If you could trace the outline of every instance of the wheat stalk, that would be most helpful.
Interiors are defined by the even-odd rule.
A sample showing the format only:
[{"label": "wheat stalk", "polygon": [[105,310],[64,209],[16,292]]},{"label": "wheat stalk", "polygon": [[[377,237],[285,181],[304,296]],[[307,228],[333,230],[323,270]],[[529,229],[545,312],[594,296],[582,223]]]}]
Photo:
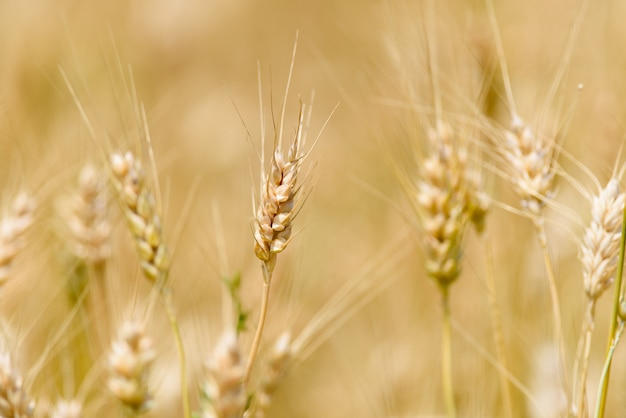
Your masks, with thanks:
[{"label": "wheat stalk", "polygon": [[[556,141],[554,135],[547,135],[526,123],[519,115],[517,111],[501,38],[498,34],[499,30],[492,0],[487,2],[489,20],[496,35],[495,44],[503,78],[507,102],[511,115],[510,129],[503,129],[504,144],[497,147],[511,169],[509,178],[521,201],[521,206],[530,216],[534,223],[538,239],[543,252],[552,306],[553,330],[555,342],[558,347],[561,366],[560,374],[563,387],[567,395],[565,348],[560,308],[560,301],[553,264],[549,251],[542,209],[554,195],[554,181],[557,170],[556,165]],[[546,103],[550,103],[554,98],[563,79],[572,51],[575,39],[582,23],[586,2],[583,2],[575,21],[571,26],[571,33],[564,51],[563,60],[547,93]]]},{"label": "wheat stalk", "polygon": [[451,324],[449,298],[449,286],[457,279],[461,271],[462,243],[463,235],[468,224],[473,223],[480,232],[484,226],[484,219],[488,209],[488,199],[481,191],[480,176],[468,166],[468,150],[449,124],[438,121],[436,127],[428,131],[429,152],[420,166],[420,175],[416,191],[412,194],[413,204],[420,218],[423,231],[423,243],[426,257],[425,266],[428,275],[437,283],[442,297],[443,317],[442,348],[444,352],[442,358],[442,375],[446,407],[449,417],[456,416],[451,374]]},{"label": "wheat stalk", "polygon": [[301,102],[297,127],[290,147],[285,156],[280,139],[275,143],[268,171],[263,173],[259,199],[255,215],[254,250],[257,257],[262,262],[263,280],[263,291],[260,317],[247,363],[244,381],[248,381],[260,343],[267,311],[271,282],[277,255],[285,249],[290,241],[294,218],[297,212],[297,203],[300,189],[297,184],[299,171],[306,155],[303,149],[306,137],[304,106]]},{"label": "wheat stalk", "polygon": [[522,208],[528,213],[534,224],[538,240],[542,250],[546,269],[551,300],[553,321],[553,330],[555,342],[559,349],[561,381],[566,393],[568,393],[565,372],[565,348],[558,290],[553,264],[548,246],[543,210],[547,203],[554,195],[554,181],[557,169],[556,164],[555,141],[537,133],[518,116],[513,114],[510,130],[504,130],[504,145],[501,150],[510,168],[510,179],[520,199]]}]

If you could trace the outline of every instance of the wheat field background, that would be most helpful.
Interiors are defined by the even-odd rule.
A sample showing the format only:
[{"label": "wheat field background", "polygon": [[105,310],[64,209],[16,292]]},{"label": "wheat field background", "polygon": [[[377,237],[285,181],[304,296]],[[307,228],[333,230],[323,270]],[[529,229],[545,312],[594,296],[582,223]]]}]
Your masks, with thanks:
[{"label": "wheat field background", "polygon": [[[582,12],[579,0],[493,2],[500,32],[495,33],[483,1],[419,2],[387,1],[186,1],[146,0],[98,2],[4,0],[0,4],[0,203],[5,213],[21,190],[31,193],[36,204],[34,222],[0,292],[4,344],[23,377],[27,394],[36,401],[35,416],[51,416],[52,405],[60,398],[78,398],[83,404],[83,416],[125,416],[115,397],[107,392],[107,348],[128,315],[141,317],[154,341],[155,357],[149,383],[155,401],[148,417],[182,416],[179,364],[167,317],[143,276],[113,188],[108,186],[111,253],[102,277],[109,296],[96,313],[81,305],[85,283],[68,249],[72,240],[63,216],[86,161],[100,168],[108,185],[110,153],[133,150],[151,167],[148,149],[136,111],[139,102],[145,109],[156,170],[148,169],[151,185],[161,193],[164,235],[172,251],[169,281],[185,348],[192,410],[200,411],[200,385],[206,374],[204,363],[232,318],[223,279],[241,274],[241,300],[250,317],[239,344],[247,353],[259,313],[262,276],[253,248],[253,194],[258,191],[260,142],[259,83],[262,88],[268,150],[274,135],[271,115],[279,117],[296,37],[298,41],[290,90],[286,103],[285,132],[290,138],[297,124],[299,96],[306,104],[315,93],[308,146],[319,136],[304,164],[303,203],[294,224],[293,240],[277,261],[260,359],[267,359],[270,346],[284,330],[296,336],[312,331],[306,347],[277,387],[267,417],[445,417],[441,385],[441,304],[437,288],[425,273],[421,228],[396,173],[418,174],[422,123],[433,114],[433,79],[437,79],[447,113],[471,120],[473,151],[468,158],[481,170],[491,202],[483,237],[469,231],[464,238],[461,276],[451,287],[453,384],[459,417],[506,417],[486,283],[487,266],[493,262],[514,417],[562,417],[564,400],[558,373],[558,348],[554,343],[550,299],[543,257],[530,221],[511,208],[520,207],[486,124],[509,126],[509,113],[495,40],[500,36],[518,111],[528,122],[543,121],[557,132],[559,173],[554,196],[545,209],[548,244],[556,272],[566,355],[566,378],[571,379],[585,303],[579,247],[592,204],[579,190],[597,193],[591,173],[603,186],[621,164],[626,112],[625,5],[617,1],[591,2]],[[588,398],[593,408],[606,348],[613,288],[598,303],[589,367]],[[625,416],[626,357],[619,345],[613,363],[606,417]],[[438,66],[434,76],[429,66],[428,39],[436,45]],[[545,105],[555,77],[561,82],[553,100]],[[580,12],[583,20],[578,32],[571,29]],[[251,381],[262,379],[261,370],[254,370]]]}]

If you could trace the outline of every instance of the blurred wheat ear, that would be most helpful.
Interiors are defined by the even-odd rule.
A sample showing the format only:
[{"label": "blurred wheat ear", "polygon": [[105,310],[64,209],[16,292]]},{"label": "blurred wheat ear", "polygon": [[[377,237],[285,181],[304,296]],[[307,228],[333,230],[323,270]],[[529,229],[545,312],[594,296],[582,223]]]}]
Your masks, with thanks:
[{"label": "blurred wheat ear", "polygon": [[265,364],[265,370],[258,389],[255,395],[256,403],[253,418],[265,418],[272,401],[273,396],[276,389],[286,373],[292,359],[291,338],[288,333],[283,333],[278,339],[273,346],[270,355]]},{"label": "blurred wheat ear", "polygon": [[243,382],[244,366],[237,338],[237,334],[230,329],[220,339],[207,363],[207,378],[201,389],[202,393],[202,418],[233,418],[242,417],[246,406],[246,394]]},{"label": "blurred wheat ear", "polygon": [[163,239],[161,218],[157,211],[155,196],[146,185],[146,175],[140,160],[136,159],[130,151],[123,154],[112,154],[111,159],[111,165],[116,181],[116,186],[123,208],[123,212],[134,240],[140,260],[140,266],[146,278],[153,282],[161,289],[165,287],[169,270],[168,261],[168,252]]},{"label": "blurred wheat ear", "polygon": [[35,208],[34,201],[27,193],[21,193],[13,201],[9,211],[0,221],[0,286],[5,285],[11,276],[13,261],[21,251],[25,245],[24,236],[33,224],[33,213]]},{"label": "blurred wheat ear", "polygon": [[152,408],[153,396],[148,386],[148,377],[151,365],[155,357],[152,339],[145,334],[144,326],[140,322],[132,320],[122,324],[119,337],[113,342],[109,356],[109,364],[110,376],[108,382],[109,389],[120,401],[126,407],[136,415],[146,412]]},{"label": "blurred wheat ear", "polygon": [[11,356],[2,343],[0,354],[0,416],[7,417],[18,417],[29,418],[34,416],[35,403],[26,392],[20,372],[15,368]]},{"label": "blurred wheat ear", "polygon": [[51,418],[79,418],[83,417],[83,413],[82,406],[80,402],[76,400],[60,400],[55,406],[53,412],[52,410]]}]

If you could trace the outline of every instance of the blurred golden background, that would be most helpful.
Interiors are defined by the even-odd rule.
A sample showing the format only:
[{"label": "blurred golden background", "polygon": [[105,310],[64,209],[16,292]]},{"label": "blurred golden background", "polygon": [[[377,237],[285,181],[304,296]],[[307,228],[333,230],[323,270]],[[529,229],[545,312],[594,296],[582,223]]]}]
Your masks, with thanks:
[{"label": "blurred golden background", "polygon": [[[563,148],[559,161],[562,168],[554,204],[547,209],[548,243],[556,267],[567,352],[567,375],[570,379],[584,307],[581,266],[576,254],[590,206],[577,187],[596,193],[590,172],[604,185],[621,158],[626,106],[624,4],[615,1],[589,2],[580,31],[571,33],[581,2],[569,0],[494,1],[500,33],[494,33],[482,1],[429,2],[425,1],[190,1],[145,0],[100,2],[7,0],[0,2],[0,200],[5,207],[20,190],[31,190],[39,204],[24,254],[15,261],[15,275],[0,294],[10,348],[33,396],[45,411],[47,404],[80,392],[81,379],[68,352],[72,339],[63,336],[69,311],[65,289],[71,273],[65,262],[63,220],[58,214],[85,161],[104,166],[111,151],[147,150],[134,133],[138,125],[131,109],[139,102],[145,106],[163,203],[165,233],[173,250],[171,280],[188,356],[192,406],[197,410],[203,363],[227,321],[227,299],[220,278],[241,272],[243,304],[251,311],[250,329],[257,323],[262,273],[252,247],[252,196],[258,189],[260,140],[259,87],[262,91],[267,140],[273,139],[272,116],[279,117],[296,37],[298,42],[284,128],[289,137],[296,127],[299,96],[305,102],[315,95],[309,145],[320,135],[305,163],[309,173],[303,189],[306,201],[296,220],[293,242],[279,258],[264,342],[270,344],[286,329],[298,336],[321,312],[333,315],[314,347],[287,375],[277,390],[269,417],[444,417],[440,378],[440,307],[437,289],[424,273],[417,219],[394,172],[396,166],[418,171],[409,153],[434,102],[426,39],[436,39],[442,93],[447,110],[468,115],[479,108],[500,124],[508,126],[508,111],[493,38],[501,36],[518,112],[531,123],[547,117]],[[550,408],[562,401],[555,374],[549,299],[542,258],[530,221],[504,208],[519,206],[494,157],[494,145],[480,135],[475,161],[482,168],[493,203],[483,239],[467,233],[462,275],[452,288],[454,388],[460,417],[504,417],[485,279],[486,244],[493,250],[497,293],[510,371],[524,389],[512,388],[515,416],[558,416]],[[106,278],[116,290],[109,312],[114,329],[129,312],[141,312],[151,289],[140,276],[131,242],[114,201],[110,208],[114,222],[112,252]],[[180,412],[176,356],[170,330],[157,305],[147,323],[158,353],[150,383],[155,389],[155,408],[145,416],[177,416]],[[592,405],[604,356],[611,296],[599,301],[588,389]],[[625,416],[626,355],[619,346],[613,367],[607,417]],[[112,399],[102,394],[85,411],[85,416],[119,416]],[[345,305],[333,308],[324,304],[346,284],[355,285]],[[83,384],[104,390],[102,363],[94,365]],[[546,105],[549,89],[562,67],[566,70],[554,100]],[[72,90],[96,133],[93,139]],[[569,40],[574,40],[571,57],[564,56]],[[242,336],[243,347],[250,346],[250,331]]]}]

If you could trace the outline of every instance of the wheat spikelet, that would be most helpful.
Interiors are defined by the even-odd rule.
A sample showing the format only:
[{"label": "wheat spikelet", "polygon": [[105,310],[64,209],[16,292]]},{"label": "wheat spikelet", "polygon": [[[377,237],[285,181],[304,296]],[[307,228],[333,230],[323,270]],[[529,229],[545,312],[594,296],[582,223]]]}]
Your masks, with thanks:
[{"label": "wheat spikelet", "polygon": [[155,356],[152,339],[145,335],[144,327],[140,322],[132,320],[123,324],[118,339],[113,342],[109,356],[109,373],[108,386],[111,391],[122,403],[138,413],[149,410],[152,405],[152,396],[148,387],[148,376],[151,364]]},{"label": "wheat spikelet", "polygon": [[208,378],[202,388],[203,399],[204,397],[202,418],[241,418],[246,404],[246,396],[243,385],[244,369],[243,363],[235,332],[229,331],[222,336],[207,364]]},{"label": "wheat spikelet", "polygon": [[70,211],[67,216],[67,221],[74,241],[72,250],[78,258],[94,265],[101,264],[110,256],[110,247],[108,241],[111,228],[106,216],[107,199],[104,187],[104,183],[95,167],[87,163],[80,172],[78,192],[73,196],[70,206]]},{"label": "wheat spikelet", "polygon": [[23,249],[24,245],[23,237],[26,232],[31,226],[33,222],[34,202],[26,193],[21,193],[15,198],[9,212],[0,222],[0,286],[5,284],[10,277],[11,273],[12,263],[19,252]]},{"label": "wheat spikelet", "polygon": [[50,418],[83,418],[82,407],[80,402],[76,400],[62,400],[57,402],[53,411]]},{"label": "wheat spikelet", "polygon": [[265,418],[267,410],[271,404],[274,393],[278,385],[283,378],[287,370],[288,364],[292,357],[291,344],[291,339],[289,333],[284,333],[279,338],[273,347],[270,357],[267,362],[265,372],[262,377],[259,388],[257,392],[256,403],[255,418]]},{"label": "wheat spikelet", "polygon": [[531,128],[519,118],[515,117],[512,121],[510,130],[504,131],[505,143],[503,148],[505,160],[511,165],[511,178],[516,192],[521,199],[522,207],[534,215],[539,215],[541,210],[545,205],[547,201],[553,194],[553,182],[555,174],[554,155],[554,143],[540,135],[536,135]]},{"label": "wheat spikelet", "polygon": [[593,198],[591,211],[592,215],[590,225],[586,228],[580,248],[580,258],[583,266],[584,286],[588,298],[593,300],[598,299],[601,295],[613,282],[619,255],[619,245],[621,237],[621,228],[625,198],[625,194],[620,192],[619,183],[616,179],[611,179],[605,188],[601,190],[599,194]]},{"label": "wheat spikelet", "polygon": [[0,354],[0,416],[8,418],[28,418],[34,415],[35,402],[31,400],[24,390],[22,377],[13,364],[10,355],[6,349],[2,348]]},{"label": "wheat spikelet", "polygon": [[168,268],[168,252],[163,240],[161,219],[156,209],[156,202],[153,194],[149,189],[146,183],[146,175],[140,160],[136,159],[130,151],[123,155],[119,154],[113,154],[110,161],[115,181],[123,207],[123,211],[126,218],[140,257],[140,265],[145,276],[151,281],[160,283],[167,278]]}]

